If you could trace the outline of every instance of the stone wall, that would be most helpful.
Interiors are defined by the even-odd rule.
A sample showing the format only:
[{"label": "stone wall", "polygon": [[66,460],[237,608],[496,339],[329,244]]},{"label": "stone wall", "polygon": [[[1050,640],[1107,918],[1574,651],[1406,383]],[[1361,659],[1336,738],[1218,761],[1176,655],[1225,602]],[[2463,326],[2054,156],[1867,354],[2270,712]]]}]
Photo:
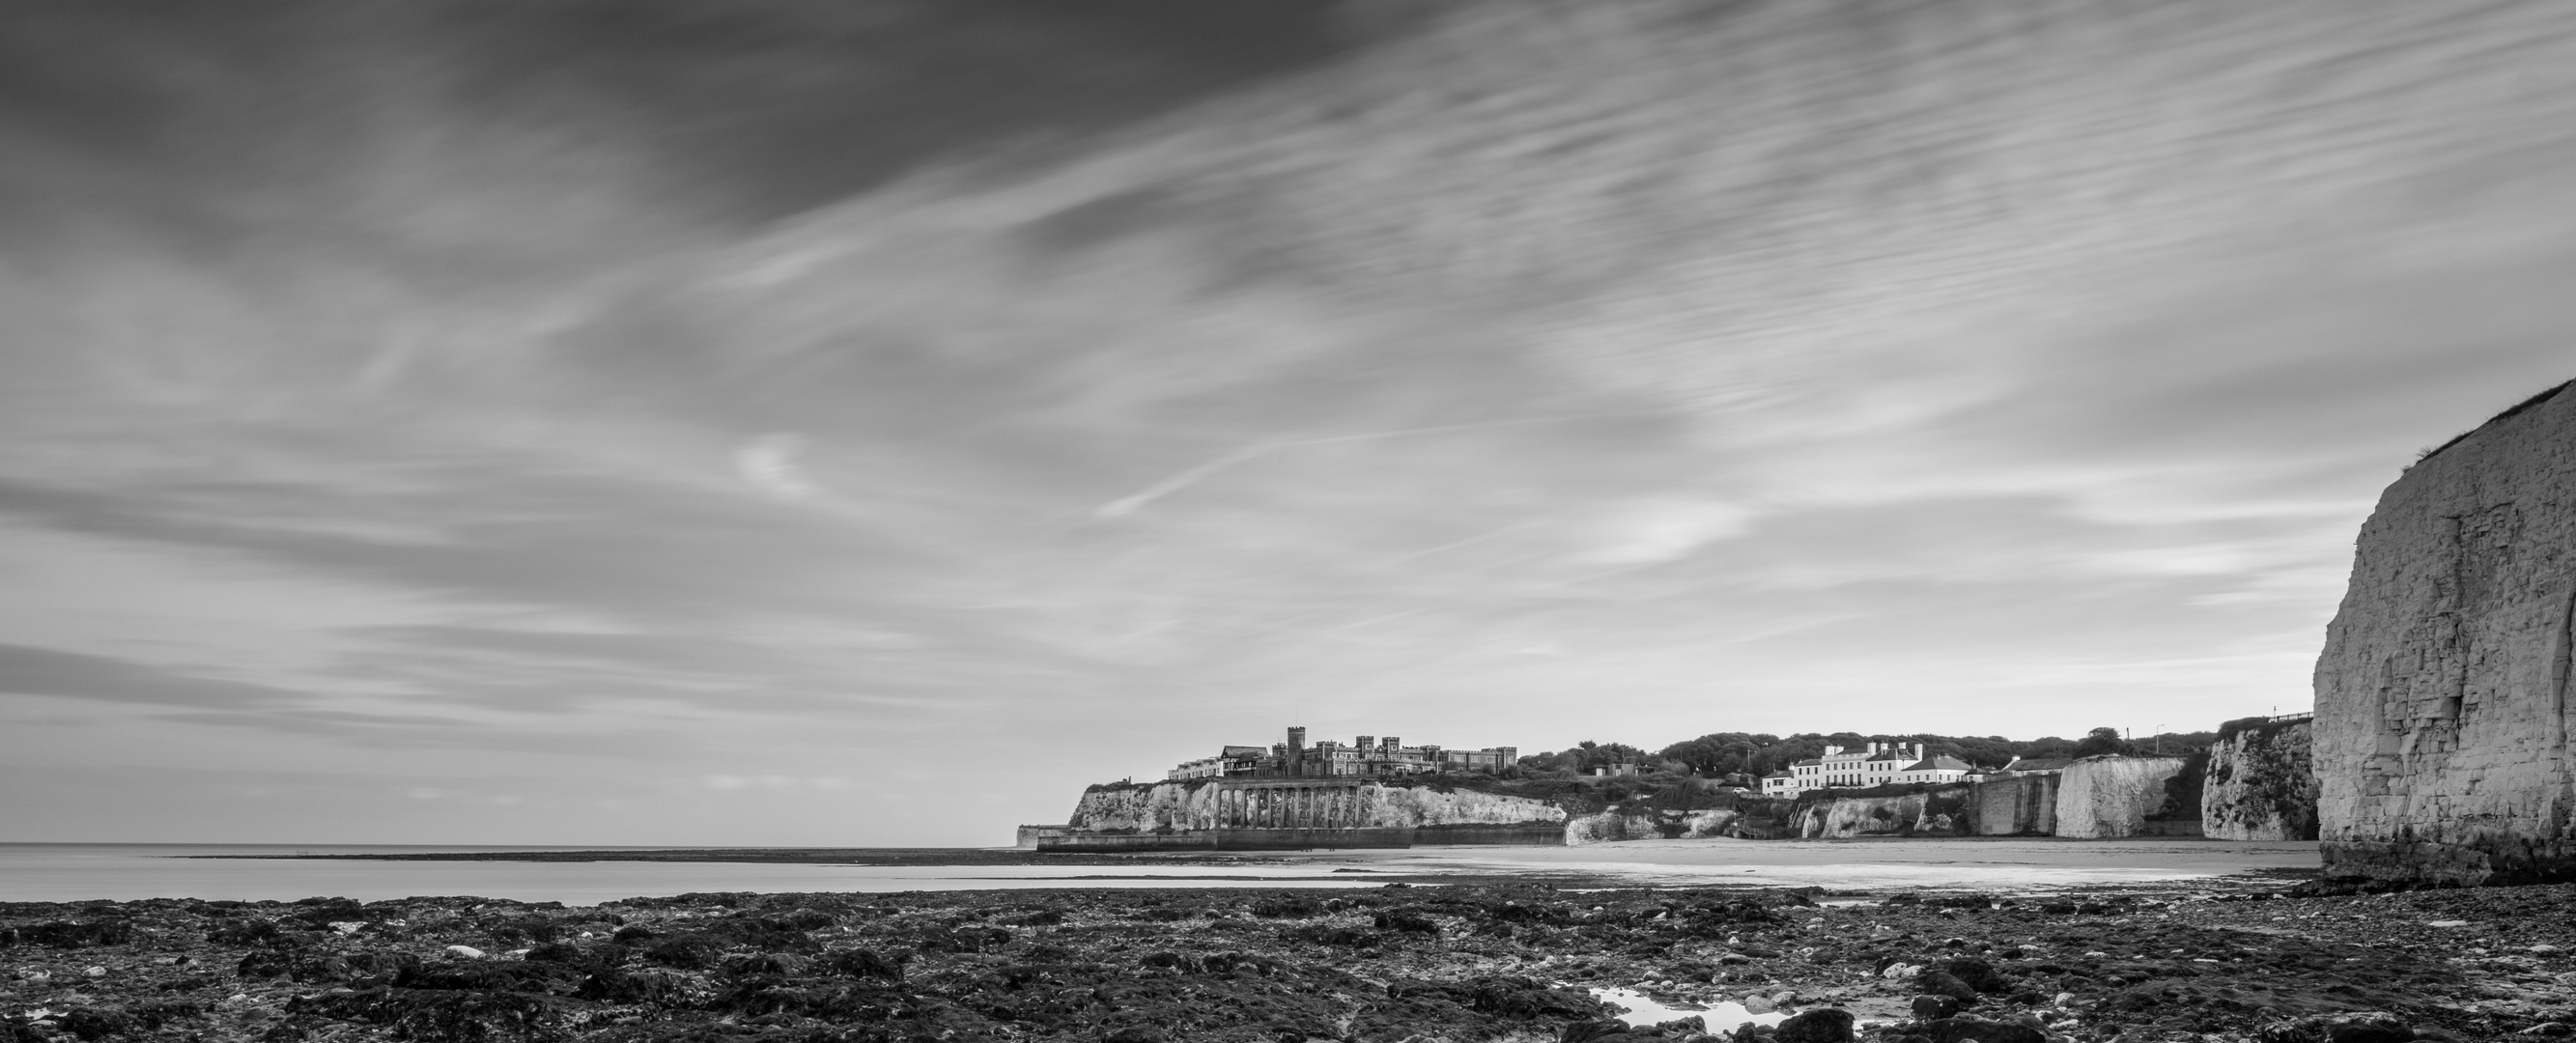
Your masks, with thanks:
[{"label": "stone wall", "polygon": [[2329,873],[2477,882],[2576,876],[2568,739],[2571,624],[2576,624],[2576,397],[2560,387],[2501,415],[2420,461],[2389,486],[2359,534],[2350,582],[2317,664],[2313,757],[2319,784],[2320,841]]},{"label": "stone wall", "polygon": [[2264,841],[2316,840],[2318,788],[2311,755],[2313,724],[2306,719],[2276,722],[2255,717],[2240,727],[2233,721],[2211,747],[2201,807],[2204,835],[2216,839]]},{"label": "stone wall", "polygon": [[2067,766],[2060,779],[2055,815],[2057,836],[2079,838],[2108,838],[2147,835],[2197,835],[2199,808],[2195,800],[2189,810],[2189,828],[2184,828],[2175,814],[2172,783],[2187,769],[2186,758],[2098,756],[2079,760]]}]

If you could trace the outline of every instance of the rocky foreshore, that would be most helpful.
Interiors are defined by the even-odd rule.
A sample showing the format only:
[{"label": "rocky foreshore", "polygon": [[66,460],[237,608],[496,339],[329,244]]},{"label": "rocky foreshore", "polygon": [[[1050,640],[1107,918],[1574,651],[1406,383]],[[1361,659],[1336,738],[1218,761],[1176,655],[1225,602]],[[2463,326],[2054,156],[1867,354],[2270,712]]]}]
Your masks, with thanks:
[{"label": "rocky foreshore", "polygon": [[[574,907],[467,898],[239,903],[189,900],[0,905],[0,1040],[757,1040],[1416,1041],[1559,1041],[1603,1038],[1982,1041],[2247,1040],[2269,1043],[2523,1039],[2570,1034],[2576,1015],[2576,886],[2359,893],[2239,884],[2011,897],[1954,894],[1835,896],[1809,890],[1589,890],[1516,883],[1330,890],[1090,890],[817,894],[696,894]],[[1709,1024],[1706,1014],[1631,1028],[1592,989],[1631,988],[1673,1008],[1740,1003],[1777,1026]]]}]

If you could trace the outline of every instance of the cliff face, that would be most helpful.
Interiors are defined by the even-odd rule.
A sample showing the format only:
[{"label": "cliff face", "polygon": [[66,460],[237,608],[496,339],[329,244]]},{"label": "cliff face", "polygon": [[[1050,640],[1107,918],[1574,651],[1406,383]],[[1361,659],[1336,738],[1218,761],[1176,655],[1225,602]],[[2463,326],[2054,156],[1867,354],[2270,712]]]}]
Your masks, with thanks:
[{"label": "cliff face", "polygon": [[2563,386],[2498,417],[2417,463],[2388,488],[2359,534],[2352,577],[2317,664],[2313,757],[2319,782],[2320,839],[2328,872],[2475,882],[2576,875],[2568,743],[2571,624],[2576,624],[2576,397]]},{"label": "cliff face", "polygon": [[1550,802],[1530,798],[1462,790],[1444,792],[1430,788],[1373,786],[1363,787],[1363,826],[1412,827],[1455,825],[1504,825],[1562,823],[1568,818],[1565,810]]},{"label": "cliff face", "polygon": [[1080,831],[1145,833],[1212,828],[1216,820],[1216,783],[1202,782],[1172,782],[1143,786],[1097,786],[1086,789],[1068,820],[1067,828]]},{"label": "cliff face", "polygon": [[2318,787],[2311,754],[2313,724],[2304,720],[2248,727],[2223,735],[2211,748],[2201,807],[2204,835],[2218,840],[2315,840],[2319,837],[2317,817]]},{"label": "cliff face", "polygon": [[1803,838],[1842,838],[1862,836],[1947,836],[1968,833],[1967,787],[1953,787],[1922,792],[1882,796],[1839,797],[1800,803],[1790,817],[1796,836]]},{"label": "cliff face", "polygon": [[1683,839],[1739,836],[1736,827],[1743,817],[1739,811],[1724,809],[1708,809],[1692,811],[1632,813],[1606,812],[1570,818],[1565,826],[1564,841],[1568,846],[1618,841],[1669,838]]},{"label": "cliff face", "polygon": [[1988,836],[2035,835],[2053,835],[2057,825],[2056,810],[2060,780],[2057,775],[2034,775],[1979,783],[1972,787],[1969,799],[1971,833]]},{"label": "cliff face", "polygon": [[[1562,824],[1568,813],[1553,803],[1536,799],[1463,790],[1443,791],[1422,787],[1389,786],[1372,783],[1353,787],[1355,793],[1326,792],[1315,798],[1331,806],[1324,812],[1332,821],[1362,828]],[[1225,824],[1221,797],[1226,785],[1210,780],[1130,786],[1093,786],[1084,792],[1066,825],[1073,830],[1101,833],[1154,833],[1213,829]]]},{"label": "cliff face", "polygon": [[2085,758],[2068,766],[2060,780],[2055,811],[2057,836],[2076,838],[2105,838],[2174,833],[2198,833],[2198,802],[2190,805],[2188,829],[2183,826],[2170,784],[2185,772],[2187,760],[2177,757],[2104,757]]}]

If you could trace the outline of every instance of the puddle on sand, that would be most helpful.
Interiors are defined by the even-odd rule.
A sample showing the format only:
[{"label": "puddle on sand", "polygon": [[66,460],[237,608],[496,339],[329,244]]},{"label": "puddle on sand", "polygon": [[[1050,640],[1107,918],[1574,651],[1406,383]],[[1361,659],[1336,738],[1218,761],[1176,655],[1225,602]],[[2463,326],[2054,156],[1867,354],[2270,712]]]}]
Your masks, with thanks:
[{"label": "puddle on sand", "polygon": [[1708,1006],[1691,1005],[1679,1007],[1668,1006],[1633,989],[1596,987],[1589,990],[1596,998],[1626,1010],[1617,1017],[1631,1027],[1647,1027],[1696,1015],[1703,1018],[1707,1031],[1714,1033],[1728,1032],[1747,1022],[1765,1026],[1777,1025],[1788,1017],[1786,1013],[1753,1014],[1734,1001],[1724,1001]]}]

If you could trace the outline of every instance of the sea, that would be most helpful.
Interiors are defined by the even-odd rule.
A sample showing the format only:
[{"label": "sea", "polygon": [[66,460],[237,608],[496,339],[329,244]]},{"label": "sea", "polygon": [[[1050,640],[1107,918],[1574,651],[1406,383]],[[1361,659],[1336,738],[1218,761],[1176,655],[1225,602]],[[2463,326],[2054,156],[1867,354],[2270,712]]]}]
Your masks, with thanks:
[{"label": "sea", "polygon": [[885,892],[1057,888],[1341,888],[1508,879],[1576,886],[1811,886],[1838,889],[1978,890],[2019,893],[2068,889],[2157,885],[2313,871],[2318,864],[2316,844],[2183,840],[1957,839],[1770,841],[1724,839],[1639,841],[1565,848],[1421,847],[1411,849],[1297,852],[1155,864],[992,865],[991,849],[961,851],[960,864],[887,865],[701,861],[407,861],[314,857],[446,852],[598,851],[602,848],[0,843],[0,901],[59,902],[177,898],[290,901],[314,896],[370,901],[419,896],[464,896],[581,905],[694,892]]},{"label": "sea", "polygon": [[1182,887],[1373,886],[1322,866],[1267,865],[1243,870],[1220,866],[1150,865],[1121,866],[919,865],[891,866],[750,862],[584,861],[411,861],[308,857],[460,852],[600,851],[598,847],[573,848],[413,846],[72,844],[0,843],[0,901],[70,902],[97,899],[181,898],[288,901],[310,897],[342,897],[363,901],[423,896],[469,896],[589,906],[625,898],[704,892],[883,892],[1064,887]]}]

